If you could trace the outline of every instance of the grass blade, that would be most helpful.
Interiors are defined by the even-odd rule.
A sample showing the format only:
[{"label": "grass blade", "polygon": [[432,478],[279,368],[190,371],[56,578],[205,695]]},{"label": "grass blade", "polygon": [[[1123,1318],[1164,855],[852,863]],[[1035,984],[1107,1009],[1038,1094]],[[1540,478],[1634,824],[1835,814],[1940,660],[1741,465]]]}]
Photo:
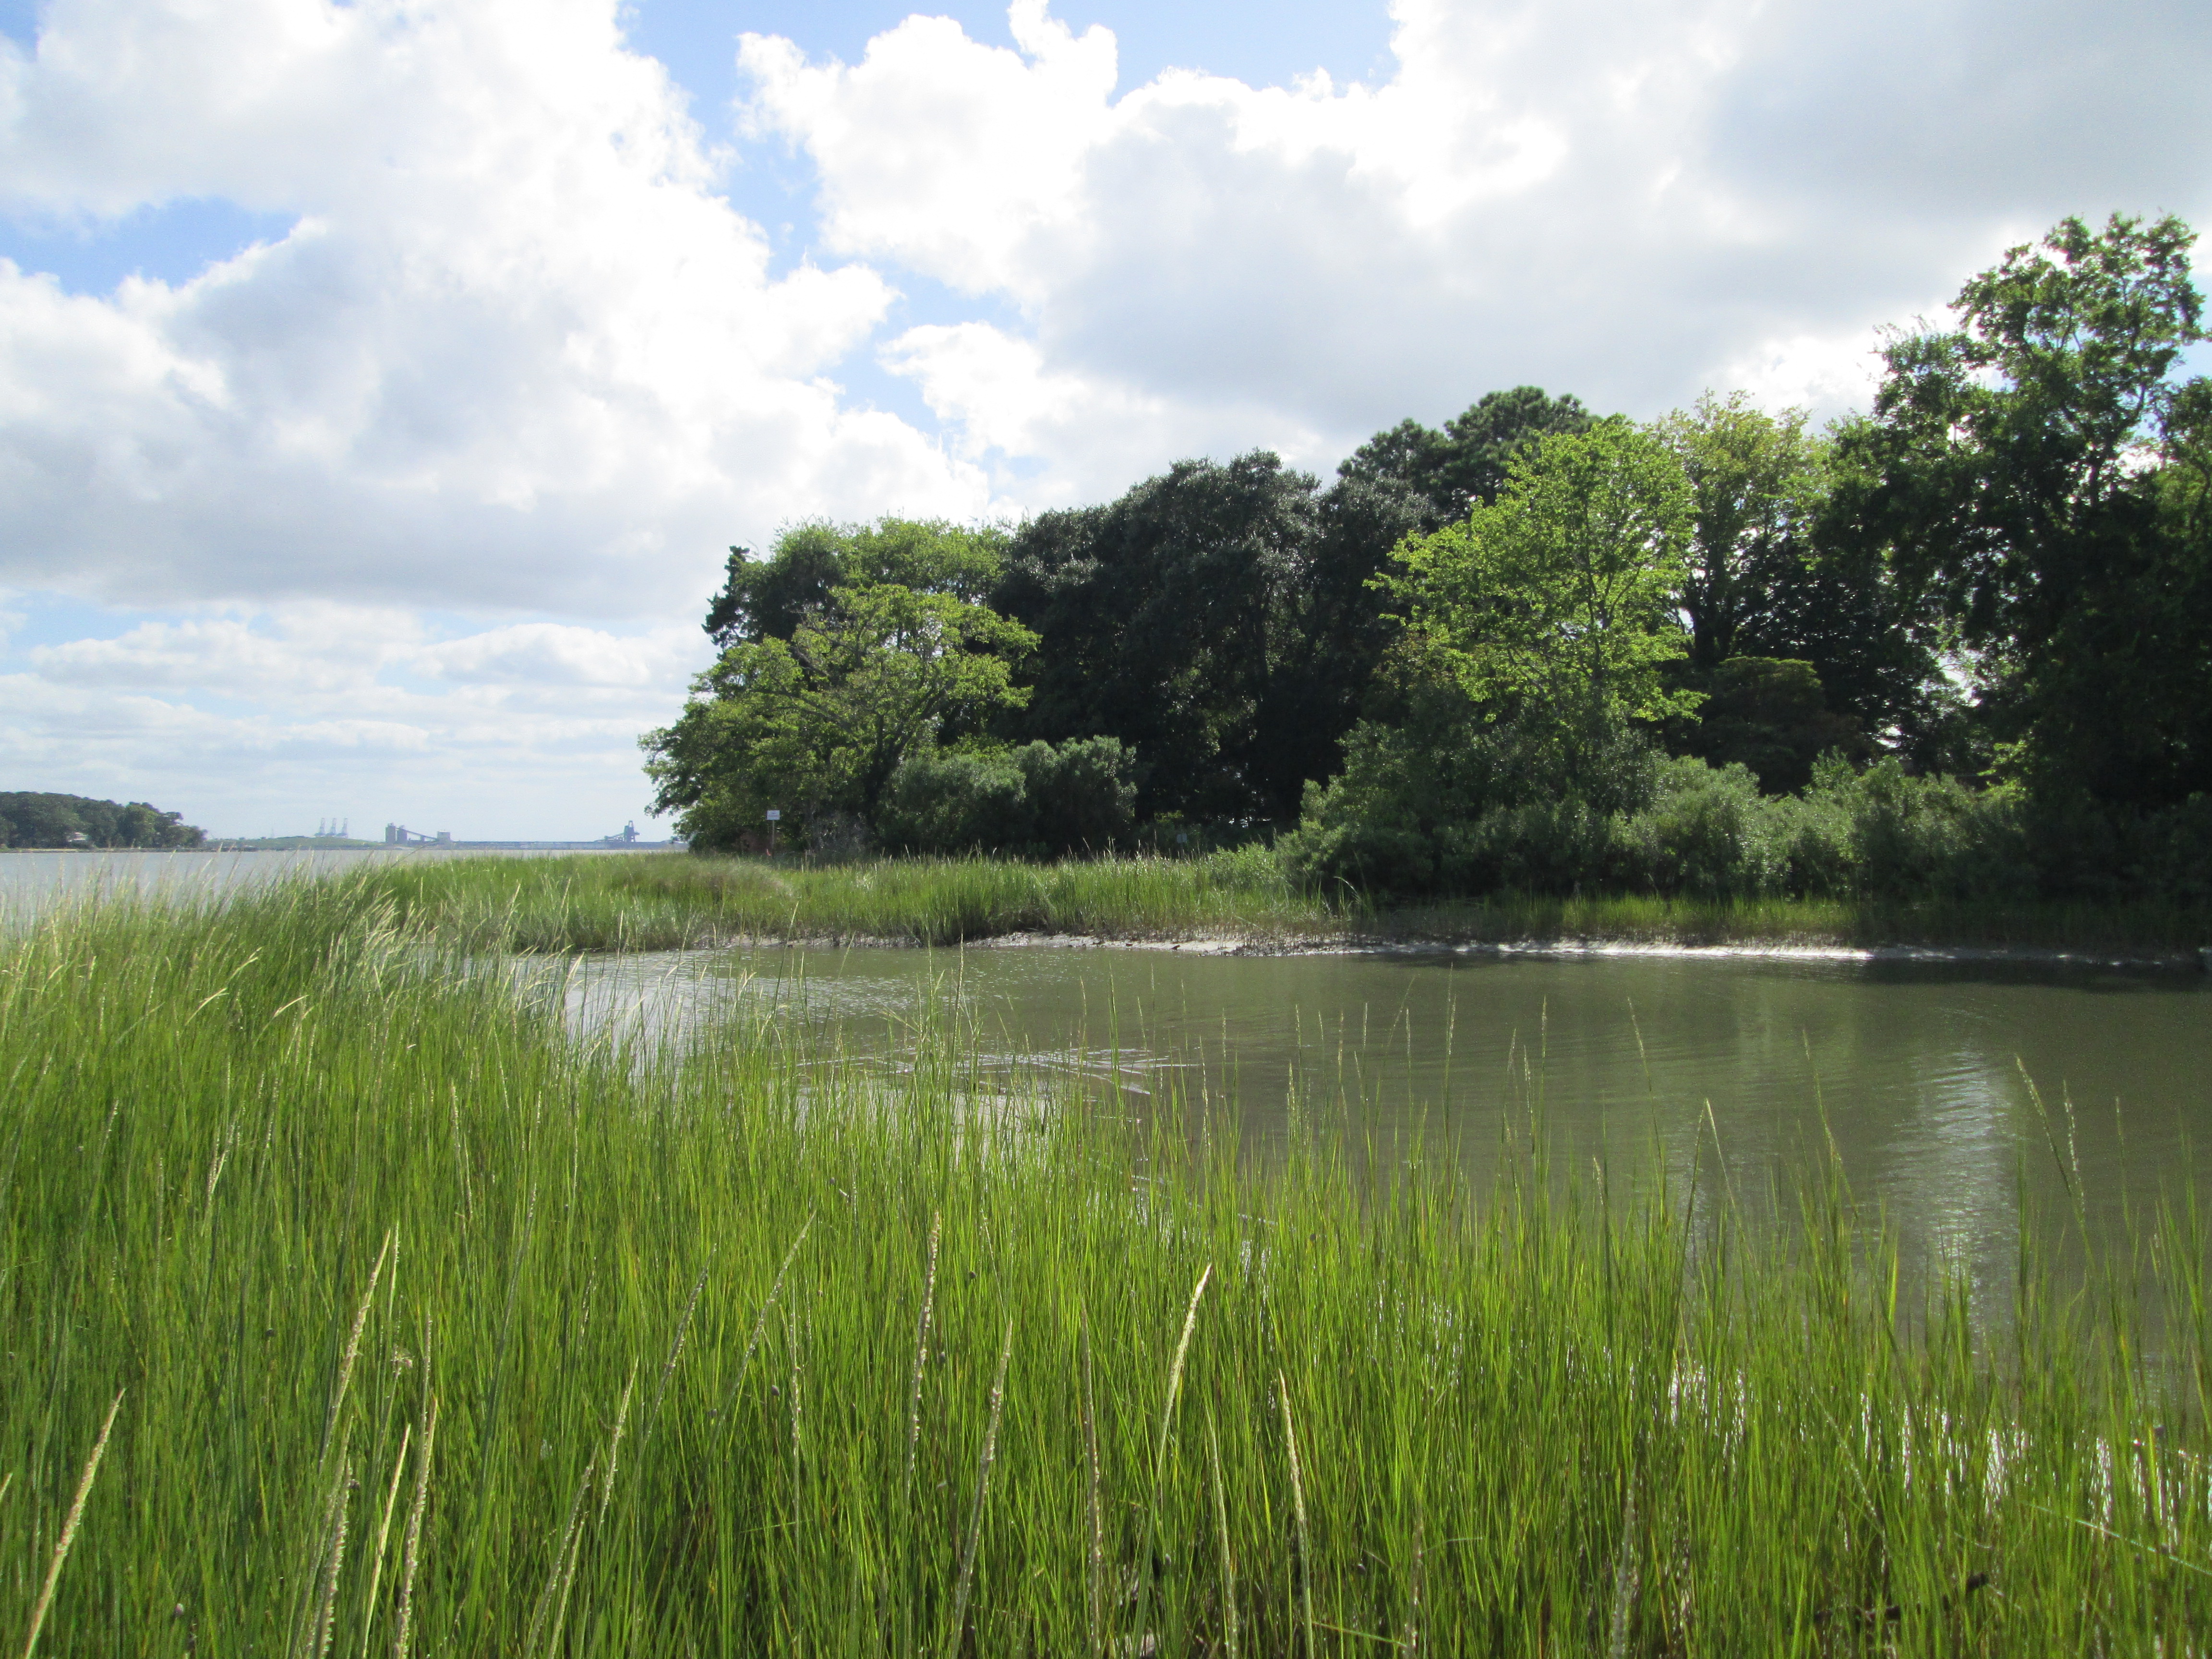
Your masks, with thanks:
[{"label": "grass blade", "polygon": [[337,1417],[348,1391],[358,1352],[361,1338],[384,1266],[394,1246],[397,1229],[389,1229],[386,1236],[350,1328],[325,1423],[318,1462],[327,1456]]},{"label": "grass blade", "polygon": [[22,1651],[22,1659],[31,1659],[48,1612],[64,1563],[76,1538],[86,1504],[125,1395],[119,1390],[108,1413],[86,1466],[68,1511],[34,1608]]},{"label": "grass blade", "polygon": [[966,1610],[972,1587],[992,1470],[994,1463],[1014,1328],[1014,1322],[1009,1316],[989,1399],[989,1414],[979,1467],[975,1495],[956,1590],[952,1611],[943,1652],[949,1656],[957,1650],[964,1628]]},{"label": "grass blade", "polygon": [[1212,1412],[1209,1407],[1206,1416],[1209,1467],[1221,1582],[1223,1626],[1221,1649],[1224,1659],[1237,1659],[1239,1631],[1233,1558],[1231,1548],[1228,1517],[1218,1433]]},{"label": "grass blade", "polygon": [[1279,1370],[1278,1392],[1293,1502],[1293,1515],[1298,1555],[1297,1581],[1307,1659],[1315,1659],[1318,1652],[1312,1601],[1312,1559],[1304,1480],[1286,1381]]},{"label": "grass blade", "polygon": [[429,1489],[438,1413],[438,1398],[431,1396],[422,1438],[418,1445],[416,1478],[404,1540],[401,1583],[393,1648],[394,1659],[406,1659],[412,1627],[413,1595],[419,1564],[422,1519]]},{"label": "grass blade", "polygon": [[370,1645],[379,1590],[380,1587],[391,1525],[411,1441],[412,1424],[404,1425],[402,1443],[395,1459],[386,1504],[383,1507],[372,1574],[364,1607],[362,1626],[362,1659],[367,1659]]},{"label": "grass blade", "polygon": [[942,1212],[933,1212],[928,1241],[924,1294],[917,1321],[914,1361],[908,1393],[908,1440],[902,1491],[902,1508],[909,1504],[920,1433],[921,1395],[933,1306],[933,1297],[939,1264]]}]

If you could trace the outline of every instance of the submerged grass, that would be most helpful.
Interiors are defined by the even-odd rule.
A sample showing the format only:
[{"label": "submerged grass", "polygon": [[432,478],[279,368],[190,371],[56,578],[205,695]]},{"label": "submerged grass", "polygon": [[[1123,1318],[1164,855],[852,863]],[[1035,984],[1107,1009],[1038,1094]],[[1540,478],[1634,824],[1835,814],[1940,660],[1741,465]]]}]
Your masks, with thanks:
[{"label": "submerged grass", "polygon": [[[2204,1233],[2184,1213],[2081,1293],[2024,1254],[2012,1324],[1985,1332],[1940,1287],[1911,1302],[1830,1170],[1812,1171],[1792,1226],[1686,1223],[1692,1195],[1563,1177],[1530,1149],[1492,1191],[1469,1192],[1442,1148],[1365,1180],[1316,1138],[1261,1168],[1170,1111],[1139,1128],[1077,1098],[981,1092],[954,1030],[922,1030],[910,1070],[870,1069],[787,1026],[739,1018],[655,1048],[564,1034],[552,1005],[500,976],[458,973],[368,884],[303,885],[200,911],[91,904],[53,912],[0,947],[0,1642],[99,1654],[1347,1654],[1372,1651],[1598,1654],[2186,1652],[2212,1621]],[[2144,1298],[2165,1310],[2160,1364],[2142,1358]]]},{"label": "submerged grass", "polygon": [[1802,899],[1704,900],[1643,896],[1553,896],[1506,893],[1482,899],[1377,908],[1352,893],[1318,896],[1291,884],[1273,854],[1258,846],[1187,859],[1106,858],[1039,864],[985,857],[891,859],[824,866],[670,854],[384,862],[352,878],[392,903],[403,924],[457,945],[529,952],[675,949],[754,939],[952,945],[1023,933],[1133,940],[1224,939],[1267,949],[1312,945],[1519,943],[2018,947],[2108,952],[2191,951],[2212,938],[2203,916],[2171,907]]}]

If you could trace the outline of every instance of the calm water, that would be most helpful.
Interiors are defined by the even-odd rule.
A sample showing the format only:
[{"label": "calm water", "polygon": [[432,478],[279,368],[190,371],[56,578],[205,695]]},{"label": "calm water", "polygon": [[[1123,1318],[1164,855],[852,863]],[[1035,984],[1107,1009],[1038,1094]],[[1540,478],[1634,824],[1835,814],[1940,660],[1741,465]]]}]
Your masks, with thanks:
[{"label": "calm water", "polygon": [[603,1017],[616,1004],[665,1021],[735,997],[769,1000],[890,1054],[925,1003],[960,1011],[988,1060],[1113,1081],[1137,1110],[1233,1099],[1247,1139],[1261,1146],[1286,1129],[1293,1106],[1386,1156],[1418,1130],[1453,1129],[1470,1164],[1494,1160],[1503,1124],[1540,1123],[1556,1158],[1604,1159],[1616,1181],[1662,1165],[1685,1192],[1694,1157],[1709,1194],[1723,1168],[1737,1194],[1753,1202],[1790,1179],[1832,1135],[1856,1199],[1887,1213],[1913,1256],[1972,1264],[1978,1282],[1996,1288],[2012,1271],[2022,1194],[2053,1212],[2065,1201],[2059,1158],[2078,1165],[2094,1227],[2105,1231],[2193,1185],[2212,1202],[2191,1162],[2212,1164],[2212,975],[2033,967],[1650,956],[1504,957],[1448,954],[1223,958],[1162,951],[984,949],[960,952],[866,950],[646,957],[590,964],[570,995]]}]

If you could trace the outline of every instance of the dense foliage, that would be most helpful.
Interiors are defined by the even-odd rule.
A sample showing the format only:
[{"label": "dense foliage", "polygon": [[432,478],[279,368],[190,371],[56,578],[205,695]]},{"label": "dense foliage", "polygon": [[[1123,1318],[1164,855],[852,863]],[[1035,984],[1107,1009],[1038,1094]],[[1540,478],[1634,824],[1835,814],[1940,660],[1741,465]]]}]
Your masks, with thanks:
[{"label": "dense foliage", "polygon": [[773,811],[793,807],[810,827],[837,817],[872,824],[893,777],[909,758],[1004,708],[1018,706],[1030,694],[1012,683],[1012,669],[1035,637],[985,606],[957,596],[887,581],[857,581],[826,586],[819,600],[799,611],[788,638],[769,634],[732,643],[700,683],[710,696],[691,702],[675,726],[647,738],[658,809],[683,808],[684,832],[699,846],[736,844]]},{"label": "dense foliage", "polygon": [[201,829],[184,823],[179,811],[165,811],[143,801],[125,805],[70,794],[33,792],[0,792],[0,846],[30,848],[91,847],[108,848],[196,848],[204,842]]},{"label": "dense foliage", "polygon": [[[1954,328],[1893,335],[1874,409],[1823,432],[1732,393],[1640,426],[1528,386],[1489,394],[1437,429],[1408,420],[1363,443],[1326,483],[1266,453],[1180,463],[1108,504],[1043,514],[1009,531],[900,520],[788,529],[765,561],[735,549],[707,628],[726,652],[676,726],[646,738],[660,802],[703,849],[748,846],[769,805],[793,809],[811,838],[917,851],[1098,852],[1158,831],[1278,832],[1297,873],[1382,893],[1606,890],[1669,893],[2202,897],[2212,762],[2212,381],[2181,376],[2182,351],[2205,338],[2184,224],[2115,216],[2100,230],[2071,219],[1963,286]],[[1073,752],[1088,754],[1090,805],[1054,807],[1041,780]],[[935,618],[920,661],[912,631],[854,621],[912,611]],[[814,668],[830,635],[849,641],[834,670]]]}]

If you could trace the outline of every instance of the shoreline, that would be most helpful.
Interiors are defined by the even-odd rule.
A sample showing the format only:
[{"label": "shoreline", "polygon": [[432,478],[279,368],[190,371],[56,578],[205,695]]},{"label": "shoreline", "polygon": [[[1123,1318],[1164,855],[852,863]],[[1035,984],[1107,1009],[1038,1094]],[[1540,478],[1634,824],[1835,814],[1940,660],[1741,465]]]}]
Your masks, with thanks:
[{"label": "shoreline", "polygon": [[711,950],[1122,950],[1239,957],[1352,956],[1458,957],[1550,959],[1608,957],[1799,963],[2003,965],[2185,973],[2212,971],[2212,949],[2096,949],[2027,945],[1847,945],[1832,943],[1741,940],[1700,943],[1578,938],[1471,940],[1352,935],[1274,938],[1224,933],[1139,936],[1039,933],[1018,930],[943,944],[897,936],[738,936],[695,947]]}]

